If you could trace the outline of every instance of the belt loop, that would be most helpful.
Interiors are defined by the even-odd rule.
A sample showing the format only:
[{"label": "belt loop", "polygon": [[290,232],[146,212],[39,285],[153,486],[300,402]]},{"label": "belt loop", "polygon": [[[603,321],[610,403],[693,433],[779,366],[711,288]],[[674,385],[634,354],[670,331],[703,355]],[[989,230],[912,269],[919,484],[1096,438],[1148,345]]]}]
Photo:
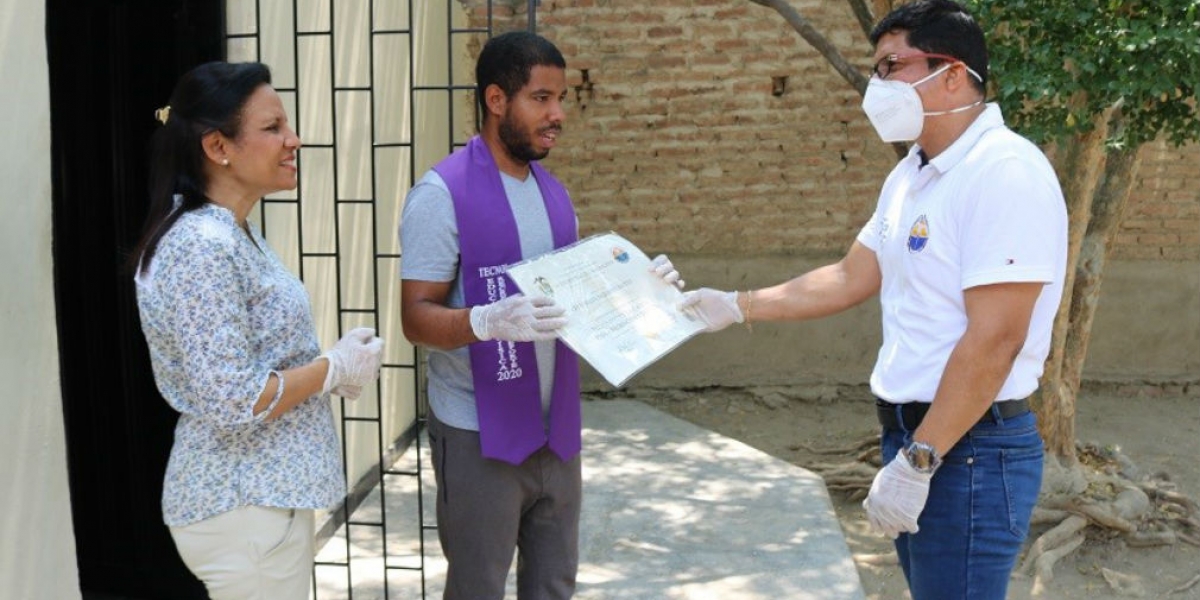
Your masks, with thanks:
[{"label": "belt loop", "polygon": [[905,420],[905,413],[904,408],[908,405],[901,403],[897,403],[890,406],[895,413],[900,430],[907,434],[911,433]]},{"label": "belt loop", "polygon": [[999,403],[993,402],[989,410],[990,410],[993,417],[994,422],[999,426],[1003,427],[1005,423],[1002,414]]}]

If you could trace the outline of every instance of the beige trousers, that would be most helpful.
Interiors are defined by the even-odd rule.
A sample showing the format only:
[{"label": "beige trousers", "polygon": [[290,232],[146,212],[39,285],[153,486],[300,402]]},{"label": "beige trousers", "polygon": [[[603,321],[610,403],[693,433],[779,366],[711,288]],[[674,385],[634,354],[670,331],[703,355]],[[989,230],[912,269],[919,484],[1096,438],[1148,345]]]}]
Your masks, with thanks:
[{"label": "beige trousers", "polygon": [[313,511],[250,506],[238,508],[190,525],[169,528],[176,546],[185,564],[205,585],[212,600],[307,600],[310,592],[314,542]]}]

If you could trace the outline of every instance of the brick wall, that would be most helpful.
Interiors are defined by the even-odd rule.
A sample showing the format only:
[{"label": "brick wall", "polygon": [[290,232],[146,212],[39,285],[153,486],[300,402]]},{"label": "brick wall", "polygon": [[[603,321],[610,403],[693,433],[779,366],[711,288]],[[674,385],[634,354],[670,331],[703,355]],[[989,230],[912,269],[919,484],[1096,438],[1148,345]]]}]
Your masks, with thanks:
[{"label": "brick wall", "polygon": [[[538,31],[556,43],[566,56],[571,89],[565,140],[545,163],[567,184],[577,204],[585,233],[614,229],[648,250],[736,256],[775,254],[836,256],[844,252],[873,208],[879,186],[896,159],[891,147],[879,141],[859,108],[860,97],[775,12],[743,0],[542,0],[538,9]],[[1157,143],[1146,147],[1139,177],[1115,251],[1117,259],[1200,260],[1200,145],[1177,148]],[[802,0],[792,4],[853,62],[866,66],[871,50],[844,2]],[[495,1],[497,30],[525,27],[524,2]],[[480,0],[463,0],[479,25]],[[782,95],[772,94],[775,77],[787,78]],[[584,69],[591,89],[582,84]]]},{"label": "brick wall", "polygon": [[1172,261],[1200,260],[1200,144],[1177,147],[1159,142],[1145,146],[1141,152],[1141,164],[1135,185],[1115,247],[1116,258],[1141,259],[1160,259]]}]

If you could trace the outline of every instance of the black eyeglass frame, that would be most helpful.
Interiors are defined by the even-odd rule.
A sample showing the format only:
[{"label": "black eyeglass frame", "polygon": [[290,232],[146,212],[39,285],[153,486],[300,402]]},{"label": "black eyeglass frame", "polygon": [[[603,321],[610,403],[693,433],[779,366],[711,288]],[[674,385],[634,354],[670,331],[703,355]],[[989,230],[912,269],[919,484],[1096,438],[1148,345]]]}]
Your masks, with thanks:
[{"label": "black eyeglass frame", "polygon": [[937,59],[948,62],[963,62],[955,57],[943,54],[933,53],[915,53],[903,56],[893,53],[884,56],[874,63],[868,74],[869,77],[877,77],[882,80],[886,79],[895,69],[897,65],[902,65],[905,61],[916,58]]}]

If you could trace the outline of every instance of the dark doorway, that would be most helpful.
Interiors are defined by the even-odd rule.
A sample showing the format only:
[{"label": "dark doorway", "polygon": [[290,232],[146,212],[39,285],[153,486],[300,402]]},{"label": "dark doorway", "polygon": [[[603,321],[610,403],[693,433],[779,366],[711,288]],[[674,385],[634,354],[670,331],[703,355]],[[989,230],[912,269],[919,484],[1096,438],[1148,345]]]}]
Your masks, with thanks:
[{"label": "dark doorway", "polygon": [[224,2],[216,0],[47,0],[46,31],[50,75],[53,170],[53,223],[55,286],[71,499],[81,588],[85,599],[186,599],[207,597],[202,585],[183,567],[162,520],[159,501],[176,415],[157,394],[137,316],[130,276],[121,267],[126,253],[135,242],[146,211],[146,143],[155,125],[154,109],[164,104],[177,77],[196,64],[224,57]]}]

